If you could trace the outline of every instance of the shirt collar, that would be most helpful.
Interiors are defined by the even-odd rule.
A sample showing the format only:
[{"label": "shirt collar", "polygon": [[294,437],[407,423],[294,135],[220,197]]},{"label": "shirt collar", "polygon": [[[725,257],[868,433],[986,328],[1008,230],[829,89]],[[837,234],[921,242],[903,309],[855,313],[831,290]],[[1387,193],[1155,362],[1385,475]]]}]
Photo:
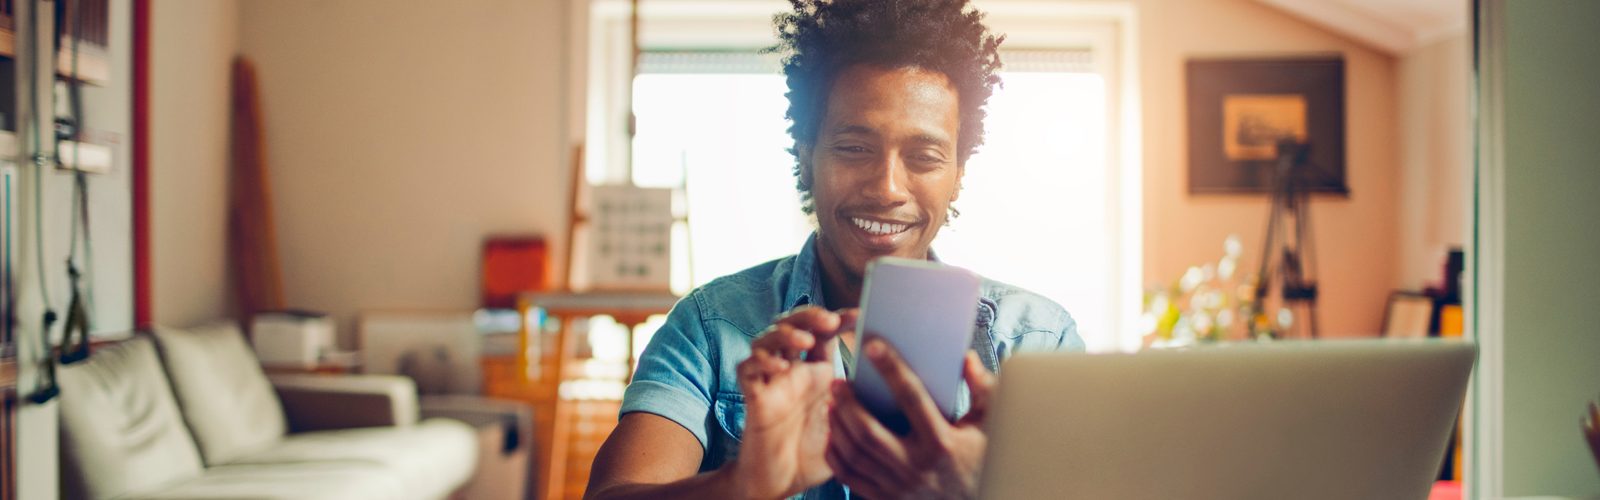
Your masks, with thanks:
[{"label": "shirt collar", "polygon": [[817,236],[814,231],[807,239],[802,248],[795,258],[788,286],[784,296],[784,311],[788,311],[800,306],[811,304],[822,306],[824,302],[820,280],[820,269],[817,262]]},{"label": "shirt collar", "polygon": [[[817,260],[817,235],[813,231],[795,258],[789,281],[784,297],[784,311],[789,311],[802,305],[814,305],[826,307],[821,285],[820,267]],[[990,331],[996,316],[997,304],[986,294],[980,294],[972,347],[978,352],[983,363],[991,372],[998,373],[999,364]],[[929,260],[941,262],[931,247],[929,253]],[[842,374],[842,367],[835,367]]]},{"label": "shirt collar", "polygon": [[[794,261],[791,278],[784,296],[785,312],[803,305],[814,305],[826,307],[817,255],[818,249],[817,235],[814,230],[807,239]],[[928,252],[928,260],[936,262],[941,262],[931,247]]]}]

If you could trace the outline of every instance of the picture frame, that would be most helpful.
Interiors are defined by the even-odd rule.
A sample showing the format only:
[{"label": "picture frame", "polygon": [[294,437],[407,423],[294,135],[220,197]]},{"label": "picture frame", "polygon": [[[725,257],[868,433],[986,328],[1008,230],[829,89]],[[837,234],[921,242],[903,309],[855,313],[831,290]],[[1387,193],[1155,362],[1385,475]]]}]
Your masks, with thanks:
[{"label": "picture frame", "polygon": [[1345,142],[1345,72],[1343,56],[1336,55],[1262,58],[1197,58],[1186,61],[1186,82],[1188,141],[1188,193],[1193,194],[1264,194],[1273,192],[1278,160],[1276,142],[1286,137],[1310,146],[1300,174],[1305,186],[1310,192],[1348,196]]},{"label": "picture frame", "polygon": [[1394,290],[1388,298],[1385,310],[1382,336],[1388,338],[1424,338],[1430,336],[1435,306],[1433,298],[1421,293]]}]

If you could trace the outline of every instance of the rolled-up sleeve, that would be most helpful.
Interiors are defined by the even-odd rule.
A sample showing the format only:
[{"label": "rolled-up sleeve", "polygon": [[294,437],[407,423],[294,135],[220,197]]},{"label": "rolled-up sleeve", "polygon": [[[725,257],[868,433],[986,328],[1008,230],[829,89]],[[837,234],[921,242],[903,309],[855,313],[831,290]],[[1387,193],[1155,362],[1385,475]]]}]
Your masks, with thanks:
[{"label": "rolled-up sleeve", "polygon": [[1079,333],[1075,319],[1067,312],[1063,310],[1061,319],[1063,326],[1061,332],[1061,338],[1060,343],[1057,347],[1057,351],[1072,352],[1086,352],[1086,345]]},{"label": "rolled-up sleeve", "polygon": [[639,359],[637,368],[625,392],[620,413],[646,412],[666,418],[689,430],[705,448],[709,442],[707,417],[711,407],[714,374],[707,337],[697,311],[695,297],[691,295],[680,301],[669,314],[667,321],[653,336]]}]

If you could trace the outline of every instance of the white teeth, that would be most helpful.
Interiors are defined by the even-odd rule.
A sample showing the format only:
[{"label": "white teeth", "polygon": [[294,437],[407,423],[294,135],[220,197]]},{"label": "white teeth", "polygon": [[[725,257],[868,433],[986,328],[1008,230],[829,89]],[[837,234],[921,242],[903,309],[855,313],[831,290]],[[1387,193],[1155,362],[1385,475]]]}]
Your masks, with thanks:
[{"label": "white teeth", "polygon": [[895,234],[905,231],[909,226],[905,224],[900,224],[886,223],[858,218],[852,218],[852,222],[862,229],[870,233],[880,235]]}]

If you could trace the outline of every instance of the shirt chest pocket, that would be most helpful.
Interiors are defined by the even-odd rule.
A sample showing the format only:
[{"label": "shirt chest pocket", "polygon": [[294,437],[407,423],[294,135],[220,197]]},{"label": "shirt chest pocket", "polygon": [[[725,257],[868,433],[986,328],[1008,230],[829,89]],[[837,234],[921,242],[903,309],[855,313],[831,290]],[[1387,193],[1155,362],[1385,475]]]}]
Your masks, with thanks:
[{"label": "shirt chest pocket", "polygon": [[742,394],[735,392],[723,392],[719,391],[714,400],[710,417],[714,421],[710,425],[711,434],[706,457],[702,464],[702,471],[714,470],[724,464],[737,458],[741,440],[745,417],[745,404]]},{"label": "shirt chest pocket", "polygon": [[716,395],[713,413],[717,424],[725,435],[731,438],[734,443],[741,442],[745,419],[745,413],[746,407],[744,398],[742,394],[732,392],[720,391]]}]

